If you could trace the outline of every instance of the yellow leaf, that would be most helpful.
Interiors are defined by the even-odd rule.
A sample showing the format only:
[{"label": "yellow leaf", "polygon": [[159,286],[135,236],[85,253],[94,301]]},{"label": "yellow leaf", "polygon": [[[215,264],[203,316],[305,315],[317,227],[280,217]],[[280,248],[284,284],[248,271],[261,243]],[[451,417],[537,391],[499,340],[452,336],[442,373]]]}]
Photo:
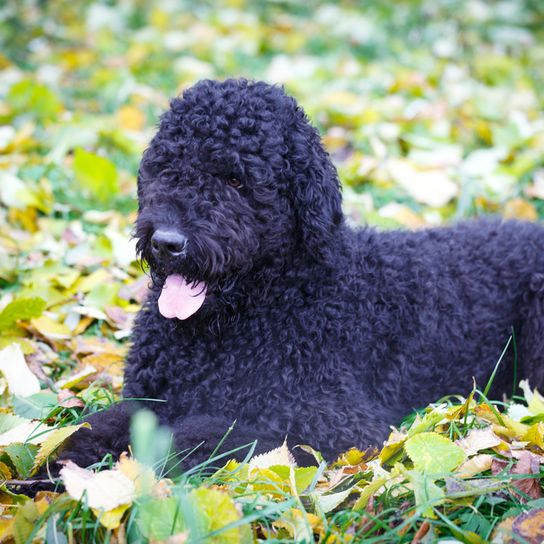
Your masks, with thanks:
[{"label": "yellow leaf", "polygon": [[142,129],[145,123],[145,117],[141,110],[131,105],[127,105],[120,108],[116,115],[117,121],[121,127],[128,130],[139,131]]},{"label": "yellow leaf", "polygon": [[110,530],[117,529],[121,524],[121,520],[125,512],[130,508],[131,504],[122,504],[111,510],[107,511],[103,511],[99,509],[92,509],[99,522],[106,528]]},{"label": "yellow leaf", "polygon": [[379,490],[387,481],[387,477],[381,477],[371,482],[366,486],[362,490],[360,495],[353,507],[353,510],[359,511],[365,508],[371,496]]},{"label": "yellow leaf", "polygon": [[94,354],[90,354],[82,359],[82,365],[89,365],[99,371],[103,371],[113,376],[123,376],[123,371],[124,361],[123,357],[118,354],[108,353],[98,353]]},{"label": "yellow leaf", "polygon": [[433,169],[419,169],[409,161],[405,159],[390,159],[388,163],[388,167],[390,175],[397,184],[404,189],[418,202],[434,207],[440,207],[444,206],[457,195],[459,190],[456,184],[452,180],[446,169],[435,168]]},{"label": "yellow leaf", "polygon": [[529,426],[519,422],[509,417],[504,414],[501,415],[505,425],[504,427],[499,424],[492,426],[494,432],[500,435],[505,436],[509,438],[519,438],[525,435],[529,428]]},{"label": "yellow leaf", "polygon": [[155,474],[152,468],[142,464],[135,459],[130,457],[125,453],[123,453],[116,465],[116,469],[122,474],[134,482],[135,488],[136,496],[140,496],[150,494],[153,488],[158,483]]},{"label": "yellow leaf", "polygon": [[528,405],[528,409],[531,414],[538,415],[544,414],[544,399],[540,393],[535,389],[532,397]]},{"label": "yellow leaf", "polygon": [[291,539],[297,542],[307,542],[314,541],[313,534],[319,535],[323,536],[323,522],[319,517],[311,513],[305,512],[299,509],[292,509],[282,515],[282,518],[273,522],[273,526],[280,529],[284,529],[288,534]]},{"label": "yellow leaf", "polygon": [[521,437],[522,441],[526,441],[539,447],[539,448],[544,450],[544,422],[537,422],[529,427],[526,433]]},{"label": "yellow leaf", "polygon": [[56,384],[58,388],[69,389],[80,383],[82,381],[97,372],[96,368],[90,365],[86,365],[83,369],[65,378],[58,380]]},{"label": "yellow leaf", "polygon": [[532,221],[538,220],[538,214],[533,204],[521,198],[514,198],[506,203],[503,210],[503,217],[511,219],[522,219]]},{"label": "yellow leaf", "polygon": [[100,268],[96,270],[96,271],[85,277],[80,278],[75,285],[74,288],[78,292],[85,293],[89,292],[94,289],[94,288],[111,280],[111,275],[105,268]]},{"label": "yellow leaf", "polygon": [[266,468],[257,468],[250,471],[250,481],[252,482],[254,490],[279,496],[283,495],[289,491],[289,480],[283,478],[274,471]]},{"label": "yellow leaf", "polygon": [[68,438],[79,429],[82,427],[91,427],[88,423],[77,425],[70,425],[55,429],[48,433],[42,443],[34,461],[34,465],[30,474],[34,474],[47,458]]},{"label": "yellow leaf", "polygon": [[13,527],[15,518],[12,517],[8,518],[4,517],[0,519],[0,542],[10,542],[13,535]]},{"label": "yellow leaf", "polygon": [[379,455],[379,459],[382,464],[387,462],[397,453],[401,450],[404,444],[408,437],[407,433],[402,433],[395,429],[391,433],[384,445]]},{"label": "yellow leaf", "polygon": [[62,339],[68,339],[71,335],[69,327],[63,323],[56,321],[50,317],[43,314],[42,316],[31,320],[31,323],[38,332],[47,338],[55,340]]}]

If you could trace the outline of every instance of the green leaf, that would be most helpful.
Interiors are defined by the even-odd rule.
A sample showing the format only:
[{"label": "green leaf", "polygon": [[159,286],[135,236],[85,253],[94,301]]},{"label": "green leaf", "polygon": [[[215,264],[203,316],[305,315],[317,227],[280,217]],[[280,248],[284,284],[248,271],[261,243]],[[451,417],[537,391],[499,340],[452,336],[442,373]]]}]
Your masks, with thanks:
[{"label": "green leaf", "polygon": [[13,408],[16,415],[30,419],[42,419],[57,403],[57,396],[53,393],[45,391],[41,391],[27,397],[13,396]]},{"label": "green leaf", "polygon": [[0,435],[7,432],[26,422],[27,420],[17,415],[13,415],[8,413],[0,413]]},{"label": "green leaf", "polygon": [[113,197],[118,194],[118,175],[115,165],[107,159],[98,155],[88,152],[80,147],[75,149],[73,168],[76,181],[84,192],[88,193],[91,197],[103,203],[107,202]]},{"label": "green leaf", "polygon": [[19,476],[23,478],[27,478],[31,475],[35,460],[36,455],[38,450],[37,446],[30,444],[14,443],[4,448],[4,452],[8,455],[16,470]]},{"label": "green leaf", "polygon": [[[146,500],[139,504],[138,511],[138,526],[144,537],[150,540],[163,541],[175,534],[181,532],[185,529],[185,525],[181,502],[185,497],[178,500],[178,497],[172,496],[165,499],[152,499]],[[198,512],[195,512],[194,519],[198,517]]]},{"label": "green leaf", "polygon": [[328,513],[336,508],[345,501],[352,492],[354,488],[349,488],[349,489],[342,491],[334,493],[325,494],[319,495],[321,494],[315,493],[311,494],[312,499],[315,501],[323,513]]},{"label": "green leaf", "polygon": [[17,320],[27,320],[38,317],[41,315],[46,306],[46,302],[42,299],[38,297],[33,297],[29,298],[23,298],[15,299],[6,306],[0,314],[0,332],[8,329],[14,325]]},{"label": "green leaf", "polygon": [[412,461],[416,470],[430,474],[445,474],[450,472],[459,466],[466,458],[464,451],[449,439],[434,432],[425,432],[416,435],[408,439],[404,445],[405,451]]},{"label": "green leaf", "polygon": [[54,93],[45,85],[29,80],[24,80],[15,84],[11,87],[7,97],[7,102],[17,114],[31,114],[40,121],[52,120],[59,114],[62,109],[62,104],[55,93]]},{"label": "green leaf", "polygon": [[[294,470],[295,481],[297,493],[301,493],[312,483],[314,476],[317,471],[318,467],[296,467]],[[289,483],[291,467],[283,465],[274,465],[268,468],[279,475],[286,483]]]},{"label": "green leaf", "polygon": [[435,518],[436,516],[433,511],[433,507],[437,506],[443,502],[445,495],[444,491],[434,483],[433,479],[416,471],[411,471],[407,473],[413,488],[416,504],[420,508],[422,509],[422,515],[426,517]]}]

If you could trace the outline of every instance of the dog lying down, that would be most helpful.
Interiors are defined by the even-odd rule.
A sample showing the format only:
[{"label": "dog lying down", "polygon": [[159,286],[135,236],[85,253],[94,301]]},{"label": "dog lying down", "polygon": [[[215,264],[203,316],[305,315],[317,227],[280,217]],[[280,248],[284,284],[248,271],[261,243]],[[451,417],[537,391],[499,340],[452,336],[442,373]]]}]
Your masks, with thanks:
[{"label": "dog lying down", "polygon": [[[482,220],[425,230],[380,232],[368,227],[350,229],[342,212],[339,177],[315,130],[295,100],[278,87],[260,82],[233,79],[200,82],[173,100],[142,159],[138,181],[139,213],[136,228],[138,252],[149,265],[153,287],[138,317],[126,363],[124,398],[160,399],[165,402],[141,402],[156,413],[160,422],[172,428],[177,450],[187,450],[203,443],[188,460],[191,465],[208,458],[235,419],[237,423],[221,448],[225,451],[257,439],[258,453],[279,446],[287,435],[289,444],[310,444],[328,459],[349,448],[380,444],[405,414],[447,394],[468,393],[474,380],[484,386],[513,330],[517,344],[519,372],[535,387],[543,386],[544,324],[544,231],[540,225],[512,221]],[[79,430],[61,455],[84,467],[112,452],[116,457],[129,446],[129,421],[133,403],[126,402],[91,417],[92,430]],[[513,346],[506,353],[493,384],[494,395],[512,391]]]}]

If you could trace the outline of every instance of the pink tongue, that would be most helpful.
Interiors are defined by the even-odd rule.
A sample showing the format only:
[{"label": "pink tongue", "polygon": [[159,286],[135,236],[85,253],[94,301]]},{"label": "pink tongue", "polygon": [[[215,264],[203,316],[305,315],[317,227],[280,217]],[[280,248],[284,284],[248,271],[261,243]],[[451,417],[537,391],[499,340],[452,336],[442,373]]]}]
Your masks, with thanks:
[{"label": "pink tongue", "polygon": [[174,274],[167,277],[158,301],[159,312],[166,318],[171,318],[175,317],[181,320],[186,319],[199,310],[203,303],[206,295],[206,287],[204,283],[199,283],[194,286],[188,284],[182,276]]}]

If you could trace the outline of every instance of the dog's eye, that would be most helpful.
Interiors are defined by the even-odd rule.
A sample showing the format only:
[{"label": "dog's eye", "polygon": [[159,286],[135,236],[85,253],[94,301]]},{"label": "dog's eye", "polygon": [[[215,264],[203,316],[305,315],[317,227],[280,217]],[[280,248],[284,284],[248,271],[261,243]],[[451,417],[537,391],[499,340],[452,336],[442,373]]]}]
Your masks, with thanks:
[{"label": "dog's eye", "polygon": [[243,185],[240,180],[234,177],[230,177],[228,181],[228,185],[236,189],[239,189],[243,187]]}]

